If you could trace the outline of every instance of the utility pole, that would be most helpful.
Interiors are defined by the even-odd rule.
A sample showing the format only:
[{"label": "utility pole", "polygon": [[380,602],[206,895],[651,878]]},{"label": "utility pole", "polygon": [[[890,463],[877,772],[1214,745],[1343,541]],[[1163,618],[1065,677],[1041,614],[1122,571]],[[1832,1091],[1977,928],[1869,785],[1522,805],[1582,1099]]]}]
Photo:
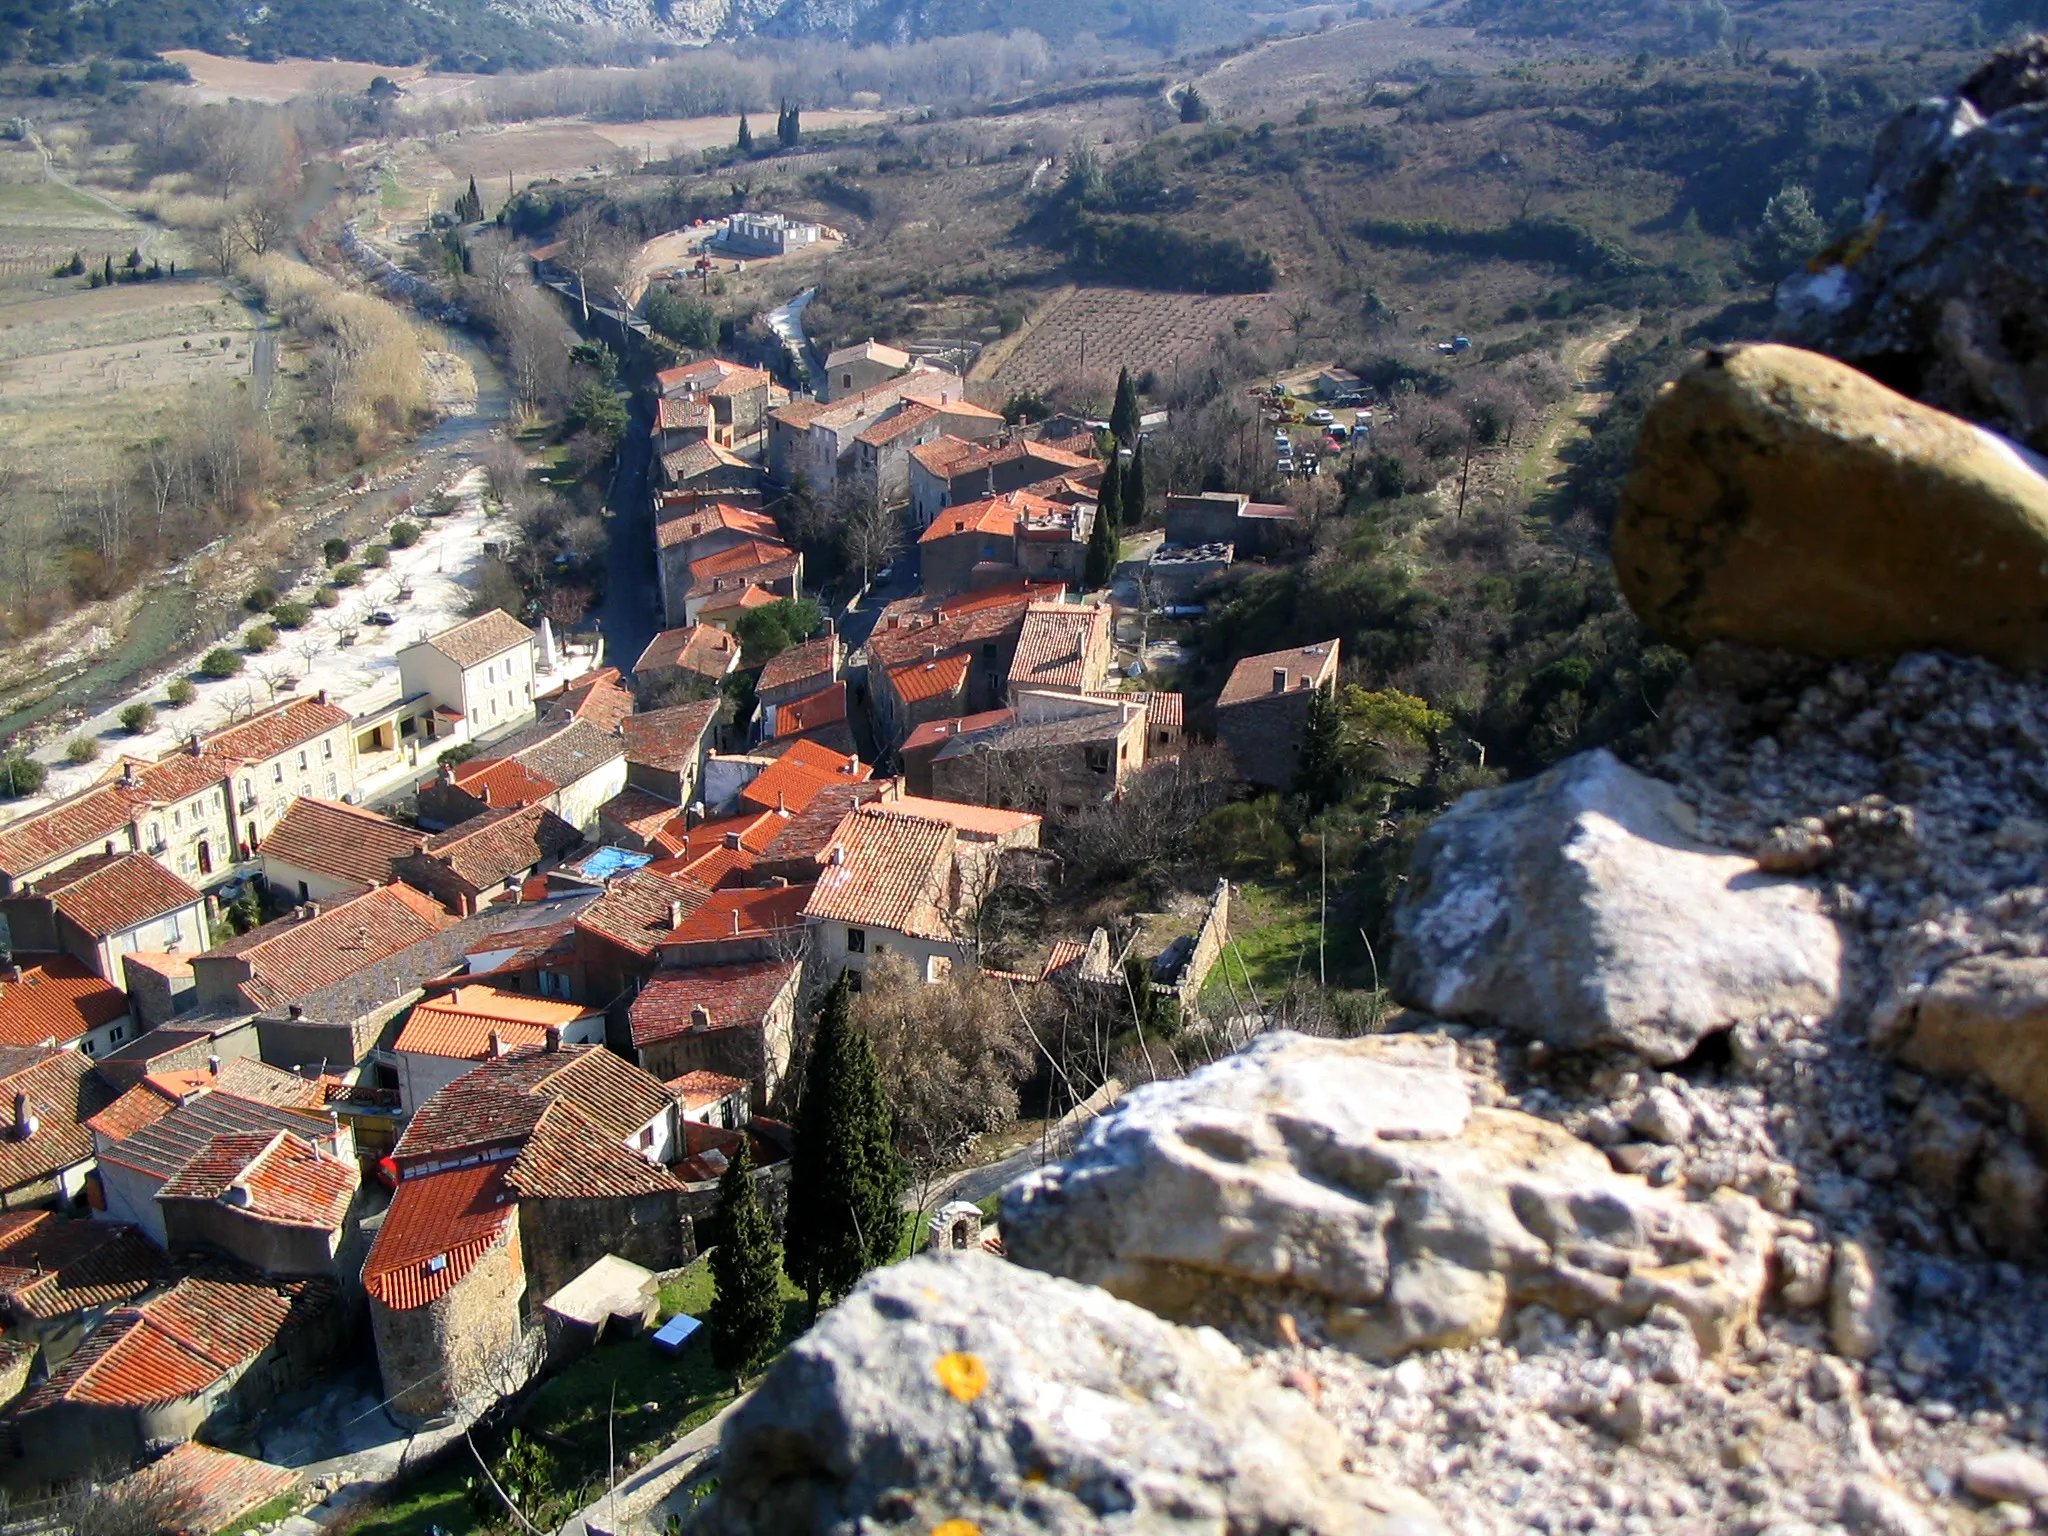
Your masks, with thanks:
[{"label": "utility pole", "polygon": [[1463,467],[1461,473],[1459,497],[1455,521],[1461,521],[1466,501],[1467,489],[1472,452],[1473,437],[1471,428],[1468,421]]}]

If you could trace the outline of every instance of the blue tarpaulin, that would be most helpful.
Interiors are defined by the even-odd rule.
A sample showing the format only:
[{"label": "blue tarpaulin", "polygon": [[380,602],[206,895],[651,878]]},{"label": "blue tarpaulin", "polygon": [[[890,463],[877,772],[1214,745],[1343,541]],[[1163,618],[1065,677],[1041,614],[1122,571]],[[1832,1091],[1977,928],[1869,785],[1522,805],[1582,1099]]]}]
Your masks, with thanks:
[{"label": "blue tarpaulin", "polygon": [[670,1351],[678,1350],[703,1325],[698,1319],[678,1313],[651,1336],[656,1345]]}]

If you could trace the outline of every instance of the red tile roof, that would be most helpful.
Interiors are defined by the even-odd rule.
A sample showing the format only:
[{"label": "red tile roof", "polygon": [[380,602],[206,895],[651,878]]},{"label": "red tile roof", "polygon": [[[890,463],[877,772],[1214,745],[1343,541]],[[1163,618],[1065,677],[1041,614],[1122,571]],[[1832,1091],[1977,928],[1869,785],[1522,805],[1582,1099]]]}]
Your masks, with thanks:
[{"label": "red tile roof", "polygon": [[111,1497],[147,1508],[156,1527],[170,1536],[211,1536],[304,1484],[304,1473],[185,1440],[153,1462],[112,1484]]},{"label": "red tile roof", "polygon": [[658,400],[655,430],[663,433],[691,428],[700,428],[709,431],[712,423],[712,409],[708,401],[686,397],[663,397]]},{"label": "red tile roof", "polygon": [[836,784],[868,780],[873,770],[855,758],[809,741],[799,741],[741,790],[743,800],[760,808],[796,814],[806,809],[820,793]]},{"label": "red tile roof", "polygon": [[127,845],[126,831],[139,807],[135,793],[116,784],[92,787],[0,827],[0,872],[18,879],[64,855],[111,838],[119,845]]},{"label": "red tile roof", "polygon": [[234,1188],[243,1192],[233,1207],[250,1217],[280,1225],[335,1231],[343,1224],[360,1182],[357,1164],[319,1153],[307,1138],[278,1131],[268,1133],[233,1133],[212,1138],[204,1150],[161,1187],[155,1196],[159,1201],[190,1200],[210,1202],[226,1198]]},{"label": "red tile roof", "polygon": [[981,445],[950,435],[944,435],[911,449],[911,457],[933,474],[946,475],[955,465],[981,452]]},{"label": "red tile roof", "polygon": [[391,882],[393,861],[419,849],[427,835],[371,811],[329,800],[301,796],[293,800],[286,813],[263,842],[263,856],[331,877],[370,886]]},{"label": "red tile roof", "polygon": [[843,680],[822,691],[778,707],[776,713],[776,736],[781,737],[797,735],[844,721],[848,718],[848,688]]},{"label": "red tile roof", "polygon": [[486,1148],[523,1145],[551,1103],[570,1102],[621,1145],[666,1110],[669,1102],[656,1079],[601,1046],[566,1046],[559,1050],[525,1049],[486,1060],[436,1093],[409,1121],[393,1153],[404,1175],[428,1171],[438,1159]]},{"label": "red tile roof", "polygon": [[805,811],[791,816],[777,818],[771,829],[773,837],[760,851],[760,864],[775,867],[793,879],[810,879],[809,872],[802,872],[796,867],[806,862],[815,863],[831,840],[846,812],[858,805],[875,802],[883,797],[889,787],[888,783],[871,781],[838,784],[820,793]]},{"label": "red tile roof", "polygon": [[270,706],[245,721],[199,738],[202,754],[237,762],[260,762],[307,743],[336,728],[347,725],[352,718],[348,711],[309,695]]},{"label": "red tile roof", "polygon": [[699,610],[700,621],[707,622],[730,615],[741,614],[785,599],[764,587],[749,582],[735,591],[712,595]]},{"label": "red tile roof", "polygon": [[115,1407],[148,1407],[201,1395],[272,1347],[294,1309],[292,1292],[302,1289],[192,1277],[142,1305],[113,1311],[51,1376],[22,1399],[18,1412],[27,1414],[62,1403]]},{"label": "red tile roof", "polygon": [[88,1128],[111,1141],[119,1142],[146,1129],[171,1113],[181,1101],[152,1086],[149,1077],[126,1090],[108,1106],[85,1122]]},{"label": "red tile roof", "polygon": [[494,758],[469,761],[456,767],[452,781],[455,787],[495,809],[516,809],[537,804],[558,792],[561,786],[533,771],[515,758]]},{"label": "red tile roof", "polygon": [[662,833],[661,844],[677,857],[694,858],[721,847],[754,853],[764,851],[777,835],[785,819],[774,812],[745,807],[733,815],[688,826],[685,817],[679,817]]},{"label": "red tile roof", "polygon": [[1015,717],[1015,710],[1007,708],[961,717],[929,721],[919,725],[905,738],[900,751],[905,754],[928,747],[938,747],[955,736],[1009,724]]},{"label": "red tile roof", "polygon": [[13,959],[22,972],[20,981],[9,980],[0,972],[0,1046],[62,1045],[126,1015],[130,1006],[122,988],[105,980],[69,954],[20,954]]},{"label": "red tile roof", "polygon": [[670,1080],[665,1085],[675,1094],[687,1110],[699,1109],[745,1091],[749,1086],[747,1080],[707,1070],[693,1070]]},{"label": "red tile roof", "polygon": [[663,943],[664,951],[672,945],[714,944],[741,938],[760,938],[799,930],[810,889],[802,885],[717,889]]},{"label": "red tile roof", "polygon": [[640,869],[631,872],[614,881],[601,898],[582,911],[576,919],[578,930],[591,933],[640,955],[648,955],[675,927],[672,917],[677,905],[685,918],[710,896],[705,886]]},{"label": "red tile roof", "polygon": [[606,667],[536,700],[541,720],[583,720],[606,732],[617,731],[621,721],[634,710],[633,693],[621,684],[617,667]]},{"label": "red tile roof", "polygon": [[771,542],[780,542],[780,531],[773,518],[759,511],[724,501],[714,501],[707,505],[698,505],[681,514],[657,520],[656,541],[659,548],[669,548],[685,544],[716,530],[734,532]]},{"label": "red tile roof", "polygon": [[697,855],[683,855],[655,860],[646,867],[653,872],[685,878],[714,891],[732,886],[747,884],[758,862],[758,855],[741,849],[719,846]]},{"label": "red tile roof", "polygon": [[633,667],[635,676],[670,669],[682,669],[715,681],[723,678],[737,666],[740,642],[727,632],[700,623],[656,634]]},{"label": "red tile roof", "polygon": [[887,813],[882,806],[866,806],[848,813],[827,849],[822,870],[805,911],[807,916],[832,919],[856,925],[881,927],[935,940],[950,938],[940,906],[957,837],[953,827],[943,822]]},{"label": "red tile roof", "polygon": [[695,584],[700,586],[709,578],[745,572],[791,559],[795,554],[778,539],[749,538],[727,549],[700,557],[690,562],[689,570]]},{"label": "red tile roof", "polygon": [[549,1104],[507,1176],[507,1182],[522,1199],[630,1198],[641,1195],[679,1192],[680,1184],[670,1170],[622,1144],[618,1135],[571,1100],[562,1099]]},{"label": "red tile roof", "polygon": [[757,692],[774,692],[814,678],[835,676],[838,669],[838,639],[836,633],[828,633],[787,648],[771,658],[763,667],[756,685]]},{"label": "red tile roof", "polygon": [[279,1108],[316,1112],[322,1110],[326,1102],[326,1090],[322,1080],[310,1079],[252,1058],[230,1058],[221,1063],[217,1073],[203,1070],[195,1074],[201,1086],[253,1102]]},{"label": "red tile roof", "polygon": [[93,1219],[68,1219],[48,1211],[23,1211],[0,1215],[0,1298],[15,1321],[57,1319],[141,1295],[160,1279],[166,1264],[165,1255],[130,1225]]},{"label": "red tile roof", "polygon": [[516,1213],[516,1200],[504,1181],[509,1159],[402,1179],[364,1264],[363,1285],[370,1296],[393,1310],[412,1310],[438,1300],[462,1280],[507,1231]]},{"label": "red tile roof", "polygon": [[[1019,517],[1025,512],[1027,499],[1022,492],[1011,492],[958,505],[939,512],[920,537],[920,544],[937,543],[949,538],[964,535],[984,535],[1008,539],[1014,535]],[[1029,503],[1036,504],[1038,498],[1028,498]]]},{"label": "red tile roof", "polygon": [[685,365],[660,371],[655,376],[658,390],[665,396],[673,396],[677,391],[692,390],[701,397],[717,394],[733,394],[752,388],[766,388],[772,379],[766,371],[714,357],[707,357]]},{"label": "red tile roof", "polygon": [[[663,456],[660,460],[663,475],[670,483],[683,484],[722,468],[753,469],[748,461],[709,440],[690,443]],[[657,528],[658,539],[661,530]]]},{"label": "red tile roof", "polygon": [[722,699],[706,699],[630,716],[621,724],[628,762],[674,772],[695,761],[722,707]]},{"label": "red tile roof", "polygon": [[666,823],[677,815],[677,805],[643,790],[629,787],[600,806],[597,813],[601,823],[630,832],[646,840],[652,840]]},{"label": "red tile roof", "polygon": [[46,899],[87,934],[97,941],[202,901],[200,893],[150,857],[139,853],[101,853],[87,856],[34,883],[26,892]]},{"label": "red tile roof", "polygon": [[458,1059],[480,1060],[489,1055],[492,1033],[509,1049],[544,1045],[548,1026],[566,1026],[591,1015],[593,1010],[582,1005],[505,991],[491,986],[472,984],[416,1003],[393,1045],[394,1050]]},{"label": "red tile roof", "polygon": [[430,838],[418,858],[435,860],[469,888],[481,891],[563,855],[583,842],[580,832],[545,807],[537,806],[495,808]]},{"label": "red tile roof", "polygon": [[759,1025],[801,971],[800,959],[658,971],[647,979],[628,1010],[634,1047],[640,1048],[687,1033],[693,1028],[693,1010],[702,1007],[708,1016],[707,1029]]},{"label": "red tile roof", "polygon": [[[93,1153],[92,1137],[84,1122],[110,1103],[114,1094],[81,1051],[59,1050],[54,1053],[11,1049],[0,1063],[0,1192],[10,1191],[86,1161]],[[25,1096],[36,1129],[24,1139],[14,1113],[16,1095]]]},{"label": "red tile roof", "polygon": [[1148,724],[1154,729],[1183,727],[1184,721],[1184,695],[1177,692],[1156,692],[1136,691],[1124,693],[1101,691],[1089,691],[1087,697],[1108,702],[1125,703],[1135,702],[1144,704],[1147,710]]},{"label": "red tile roof", "polygon": [[465,669],[479,665],[522,644],[532,643],[536,638],[532,631],[501,609],[494,609],[430,637],[423,643],[435,649]]},{"label": "red tile roof", "polygon": [[1025,613],[1034,601],[1056,601],[1064,591],[1062,584],[1019,585],[962,595],[958,601],[941,604],[936,611],[892,605],[866,643],[869,654],[890,669],[929,659],[934,648],[942,655],[996,640],[1021,628]]},{"label": "red tile roof", "polygon": [[890,669],[887,674],[890,685],[899,698],[909,704],[958,693],[965,685],[971,662],[966,654],[957,652],[937,659],[914,662]]},{"label": "red tile roof", "polygon": [[317,1108],[301,1111],[244,1099],[222,1091],[191,1093],[168,1114],[102,1151],[101,1162],[132,1169],[159,1183],[172,1180],[196,1160],[211,1157],[210,1147],[218,1138],[253,1137],[266,1141],[280,1131],[303,1137],[325,1133],[329,1124]]},{"label": "red tile roof", "polygon": [[207,954],[238,957],[254,971],[252,980],[241,984],[244,995],[257,1007],[281,1006],[312,991],[345,978],[443,930],[454,921],[432,898],[403,885],[390,885],[320,908],[316,915],[279,919],[219,945]]},{"label": "red tile roof", "polygon": [[1009,684],[1076,689],[1099,680],[1109,655],[1110,609],[1101,605],[1033,604],[1024,618],[1009,674]]},{"label": "red tile roof", "polygon": [[1285,691],[1293,691],[1337,675],[1340,642],[1334,639],[1319,644],[1247,657],[1236,664],[1217,702],[1219,710],[1274,694],[1273,677],[1284,670],[1287,674]]},{"label": "red tile roof", "polygon": [[1041,824],[1042,818],[1037,814],[936,799],[904,795],[872,806],[874,813],[906,816],[929,821],[941,821],[951,826],[967,841],[982,841],[1011,836]]},{"label": "red tile roof", "polygon": [[933,405],[907,400],[901,409],[877,422],[857,435],[856,441],[872,446],[881,447],[934,420],[940,413]]}]

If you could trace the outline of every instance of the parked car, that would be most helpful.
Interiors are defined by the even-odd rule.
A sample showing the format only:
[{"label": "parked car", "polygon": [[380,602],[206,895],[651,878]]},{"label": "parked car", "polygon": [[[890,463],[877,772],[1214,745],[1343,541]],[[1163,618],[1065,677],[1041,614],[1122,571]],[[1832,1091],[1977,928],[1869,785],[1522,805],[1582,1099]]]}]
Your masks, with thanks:
[{"label": "parked car", "polygon": [[1326,408],[1317,408],[1309,413],[1308,419],[1310,423],[1317,425],[1328,425],[1334,422],[1335,418],[1333,412]]},{"label": "parked car", "polygon": [[398,621],[395,615],[387,610],[378,610],[368,615],[368,622],[381,627],[388,627],[395,626]]},{"label": "parked car", "polygon": [[1295,472],[1295,463],[1292,457],[1287,455],[1281,455],[1276,461],[1276,469],[1280,474],[1291,475]]},{"label": "parked car", "polygon": [[1340,424],[1334,423],[1325,428],[1326,442],[1334,449],[1341,449],[1347,441],[1349,430]]}]

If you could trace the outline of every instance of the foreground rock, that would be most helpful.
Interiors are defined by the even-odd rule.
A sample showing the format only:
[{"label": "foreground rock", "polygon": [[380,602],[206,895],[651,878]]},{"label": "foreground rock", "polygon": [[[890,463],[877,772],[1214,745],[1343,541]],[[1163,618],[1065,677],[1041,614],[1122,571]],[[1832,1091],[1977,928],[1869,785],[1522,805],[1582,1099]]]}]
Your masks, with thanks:
[{"label": "foreground rock", "polygon": [[1518,1112],[1474,1107],[1447,1042],[1413,1035],[1338,1042],[1276,1033],[1186,1079],[1144,1087],[1091,1127],[1069,1160],[1026,1176],[1004,1192],[1001,1230],[1014,1261],[1095,1284],[1168,1317],[1253,1320],[1285,1310],[1314,1317],[1329,1339],[1374,1359],[1501,1335],[1515,1309],[1531,1302],[1617,1329],[1667,1305],[1684,1318],[1705,1351],[1718,1354],[1754,1315],[1763,1289],[1772,1222],[1750,1198],[1726,1189],[1700,1204],[1612,1171],[1605,1156],[1554,1124]]},{"label": "foreground rock", "polygon": [[1924,986],[1909,987],[1887,999],[1878,1020],[1879,1037],[1898,1040],[1900,1058],[1910,1065],[1945,1077],[1966,1078],[1976,1072],[2025,1108],[2037,1126],[2048,1127],[2048,957],[1997,954],[1967,957],[1943,970]]},{"label": "foreground rock", "polygon": [[1995,57],[1953,97],[1919,102],[1893,121],[1876,145],[1864,226],[1813,273],[1796,275],[1780,286],[1780,336],[1843,358],[1931,404],[1971,417],[2048,451],[2048,331],[2040,322],[2048,297],[2048,199],[2041,196],[2041,171],[2048,150],[2048,40],[2039,37]]},{"label": "foreground rock", "polygon": [[1707,1035],[1764,1012],[1826,1013],[1835,1007],[1841,986],[1842,943],[1813,888],[1760,873],[1751,859],[1697,842],[1690,834],[1691,812],[1671,790],[1600,751],[1576,757],[1532,781],[1466,796],[1435,822],[1419,842],[1394,924],[1400,943],[1389,981],[1401,1002],[1440,1017],[1503,1025],[1565,1048],[1624,1046],[1659,1064],[1683,1059]]},{"label": "foreground rock", "polygon": [[1775,345],[1713,353],[1661,393],[1647,415],[1612,537],[1617,577],[1636,614],[1660,636],[1688,650],[1717,639],[1822,656],[1883,654],[1938,647],[2029,668],[2047,662],[2048,478],[2009,443],[1960,419],[1917,403],[1832,358]]},{"label": "foreground rock", "polygon": [[874,1274],[787,1352],[722,1432],[718,1492],[693,1529],[722,1535],[883,1530],[998,1533],[1195,1532],[1255,1536],[1284,1531],[1316,1536],[1441,1536],[1445,1529],[1421,1497],[1344,1472],[1339,1435],[1302,1397],[1254,1374],[1236,1349],[1213,1331],[1180,1329],[1108,1296],[977,1254],[924,1256]]}]

